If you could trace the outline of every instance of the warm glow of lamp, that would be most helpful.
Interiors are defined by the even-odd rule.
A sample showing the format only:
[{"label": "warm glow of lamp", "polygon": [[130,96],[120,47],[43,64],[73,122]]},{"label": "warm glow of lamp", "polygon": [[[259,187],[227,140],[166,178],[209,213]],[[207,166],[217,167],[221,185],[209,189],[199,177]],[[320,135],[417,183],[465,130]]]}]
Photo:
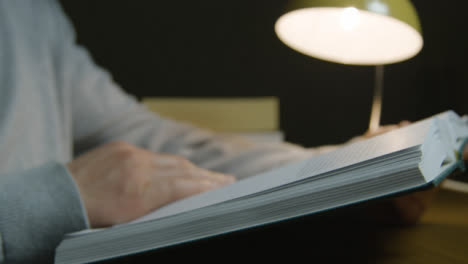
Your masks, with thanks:
[{"label": "warm glow of lamp", "polygon": [[310,56],[332,62],[353,65],[376,65],[376,87],[370,127],[370,131],[377,129],[380,121],[381,99],[383,83],[383,65],[404,61],[418,54],[424,45],[419,20],[415,9],[409,0],[296,0],[289,2],[289,11],[280,17],[276,23],[275,30],[280,40],[293,49]]}]

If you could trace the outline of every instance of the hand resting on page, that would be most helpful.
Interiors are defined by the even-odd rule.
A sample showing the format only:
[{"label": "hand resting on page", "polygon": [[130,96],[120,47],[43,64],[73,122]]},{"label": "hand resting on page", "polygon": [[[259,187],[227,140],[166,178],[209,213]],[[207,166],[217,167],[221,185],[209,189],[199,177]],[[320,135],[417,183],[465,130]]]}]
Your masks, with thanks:
[{"label": "hand resting on page", "polygon": [[206,170],[198,167],[182,157],[164,154],[156,154],[123,142],[115,142],[100,147],[89,152],[70,162],[67,166],[78,187],[81,194],[91,227],[104,227],[130,221],[146,214],[171,202],[182,198],[229,184],[235,181],[235,177]]}]

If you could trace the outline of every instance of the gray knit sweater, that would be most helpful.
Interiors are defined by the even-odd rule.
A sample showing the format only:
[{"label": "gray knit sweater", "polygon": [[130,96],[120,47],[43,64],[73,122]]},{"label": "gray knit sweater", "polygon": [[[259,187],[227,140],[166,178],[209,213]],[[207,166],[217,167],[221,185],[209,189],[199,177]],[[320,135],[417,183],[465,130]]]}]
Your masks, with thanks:
[{"label": "gray knit sweater", "polygon": [[186,157],[201,167],[233,174],[242,178],[290,161],[304,158],[312,152],[287,144],[264,145],[229,139],[183,124],[164,119],[147,111],[130,96],[124,93],[113,81],[108,73],[95,65],[86,50],[76,45],[74,33],[71,24],[64,15],[59,4],[52,0],[0,0],[0,263],[29,263],[52,262],[55,248],[65,233],[88,228],[87,217],[77,188],[65,165],[76,155],[109,141],[122,140],[158,152],[172,153]]}]

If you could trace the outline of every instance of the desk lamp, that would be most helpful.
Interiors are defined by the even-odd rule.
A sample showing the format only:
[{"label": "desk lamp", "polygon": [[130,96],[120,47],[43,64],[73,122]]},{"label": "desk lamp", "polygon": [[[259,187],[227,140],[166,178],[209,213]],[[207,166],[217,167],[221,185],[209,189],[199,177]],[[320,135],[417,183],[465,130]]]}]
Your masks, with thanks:
[{"label": "desk lamp", "polygon": [[307,55],[320,59],[332,62],[351,65],[370,65],[375,66],[375,84],[373,102],[369,127],[369,131],[375,131],[379,127],[382,104],[384,65],[404,61],[416,55],[423,48],[423,41],[420,23],[415,9],[409,0],[288,0],[287,12],[278,19],[275,25],[275,30],[280,40],[293,49]]}]

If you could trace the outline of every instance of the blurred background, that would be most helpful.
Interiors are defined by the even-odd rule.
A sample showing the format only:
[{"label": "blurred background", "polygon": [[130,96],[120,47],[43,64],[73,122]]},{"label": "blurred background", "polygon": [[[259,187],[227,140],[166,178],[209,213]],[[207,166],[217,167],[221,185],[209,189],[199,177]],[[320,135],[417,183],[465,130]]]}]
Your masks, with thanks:
[{"label": "blurred background", "polygon": [[[283,12],[285,1],[253,0],[222,1],[218,0],[192,1],[123,1],[61,0],[63,6],[75,26],[79,42],[89,50],[97,63],[112,73],[115,80],[123,89],[139,98],[150,97],[253,97],[276,96],[280,101],[280,126],[289,141],[309,147],[325,144],[340,143],[367,130],[370,114],[374,80],[374,67],[362,66],[348,66],[321,61],[301,54],[284,45],[274,34],[274,23]],[[451,0],[439,1],[413,0],[422,24],[425,44],[421,53],[405,62],[385,66],[385,81],[382,124],[397,123],[402,120],[414,121],[451,108],[460,114],[468,114],[468,60],[465,9],[461,6],[461,1]]]}]

